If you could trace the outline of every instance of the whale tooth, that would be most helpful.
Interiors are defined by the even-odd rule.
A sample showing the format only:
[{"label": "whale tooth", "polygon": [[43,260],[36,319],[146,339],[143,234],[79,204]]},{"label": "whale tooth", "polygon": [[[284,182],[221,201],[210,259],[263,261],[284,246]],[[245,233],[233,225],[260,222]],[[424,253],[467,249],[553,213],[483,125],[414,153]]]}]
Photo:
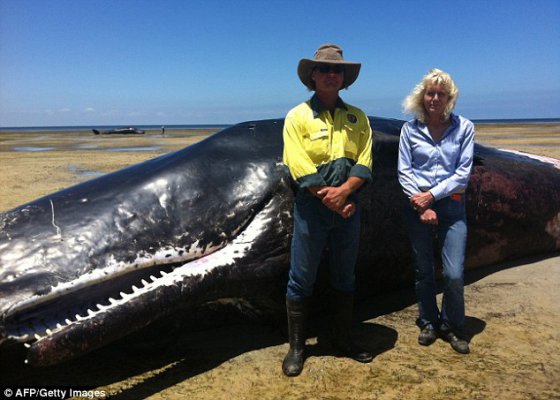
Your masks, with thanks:
[{"label": "whale tooth", "polygon": [[93,310],[89,309],[87,311],[88,315],[93,317],[94,315],[95,317],[95,312]]},{"label": "whale tooth", "polygon": [[32,346],[28,343],[24,343],[24,345],[26,348],[30,348]]},{"label": "whale tooth", "polygon": [[41,336],[36,333],[34,335],[35,339],[40,340],[41,338]]},{"label": "whale tooth", "polygon": [[124,292],[120,292],[120,295],[122,299],[125,299],[128,295]]},{"label": "whale tooth", "polygon": [[164,277],[167,275],[168,275],[168,273],[164,271],[160,271],[161,276]]},{"label": "whale tooth", "polygon": [[53,333],[51,329],[46,329],[47,336],[48,335],[52,335],[52,333]]},{"label": "whale tooth", "polygon": [[136,293],[140,290],[139,289],[137,286],[133,285],[132,288],[133,292]]},{"label": "whale tooth", "polygon": [[59,323],[56,324],[57,329],[61,329],[63,326]]},{"label": "whale tooth", "polygon": [[150,280],[151,278],[152,282],[155,282],[157,279],[155,276],[151,275],[150,276]]},{"label": "whale tooth", "polygon": [[73,322],[69,319],[65,319],[66,324],[69,325]]},{"label": "whale tooth", "polygon": [[150,284],[144,279],[141,280],[141,281],[144,286],[146,286]]},{"label": "whale tooth", "polygon": [[76,314],[75,317],[77,321],[81,321],[85,319],[85,318],[78,314]]},{"label": "whale tooth", "polygon": [[110,299],[109,297],[109,303],[110,301],[111,305],[115,305],[118,304],[118,301],[115,299],[111,297]]},{"label": "whale tooth", "polygon": [[107,307],[100,304],[96,304],[96,308],[100,311],[101,311],[103,310]]}]

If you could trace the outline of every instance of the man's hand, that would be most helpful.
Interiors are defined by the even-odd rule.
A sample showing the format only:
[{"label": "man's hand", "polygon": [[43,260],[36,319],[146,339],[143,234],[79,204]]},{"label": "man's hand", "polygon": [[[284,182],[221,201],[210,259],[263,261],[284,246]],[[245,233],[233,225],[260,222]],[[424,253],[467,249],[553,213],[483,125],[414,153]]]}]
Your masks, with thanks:
[{"label": "man's hand", "polygon": [[323,195],[320,195],[319,192],[326,187],[322,186],[311,186],[313,187],[308,187],[309,192],[315,196],[321,199],[323,198]]},{"label": "man's hand", "polygon": [[352,216],[356,211],[356,206],[353,202],[349,202],[345,204],[340,212],[337,212],[344,218],[348,218]]},{"label": "man's hand", "polygon": [[347,189],[342,186],[337,187],[324,187],[319,191],[317,193],[322,199],[323,204],[333,211],[337,211],[341,210],[347,202],[347,198],[350,193]]},{"label": "man's hand", "polygon": [[337,187],[325,187],[318,191],[318,195],[322,197],[323,204],[325,204],[330,210],[336,211],[340,210],[348,203],[347,198],[360,187],[362,186],[365,181],[364,179],[355,176],[351,176],[341,185]]},{"label": "man's hand", "polygon": [[321,199],[324,205],[332,211],[336,212],[344,218],[347,218],[355,214],[357,208],[355,203],[348,201],[348,196],[357,189],[364,183],[364,179],[356,177],[350,177],[345,183],[338,187],[334,187],[326,186],[322,187],[316,186],[312,187],[308,187],[308,190],[315,196]]}]

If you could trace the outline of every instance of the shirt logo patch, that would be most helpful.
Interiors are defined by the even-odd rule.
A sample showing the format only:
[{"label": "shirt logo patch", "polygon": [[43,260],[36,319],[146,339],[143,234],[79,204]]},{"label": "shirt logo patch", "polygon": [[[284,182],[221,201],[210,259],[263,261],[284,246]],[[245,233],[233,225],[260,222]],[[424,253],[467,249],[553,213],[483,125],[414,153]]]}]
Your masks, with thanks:
[{"label": "shirt logo patch", "polygon": [[357,117],[353,114],[347,114],[347,118],[350,123],[356,123],[357,121]]}]

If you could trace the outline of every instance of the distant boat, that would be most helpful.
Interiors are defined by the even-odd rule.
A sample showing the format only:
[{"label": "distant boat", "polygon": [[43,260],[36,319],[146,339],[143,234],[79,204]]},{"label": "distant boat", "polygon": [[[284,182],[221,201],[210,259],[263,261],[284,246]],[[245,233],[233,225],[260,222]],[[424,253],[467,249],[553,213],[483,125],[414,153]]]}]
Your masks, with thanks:
[{"label": "distant boat", "polygon": [[101,131],[94,129],[91,130],[97,135],[98,134],[144,134],[145,132],[144,130],[140,130],[132,127],[121,127],[123,128],[118,128],[110,130],[105,131]]}]

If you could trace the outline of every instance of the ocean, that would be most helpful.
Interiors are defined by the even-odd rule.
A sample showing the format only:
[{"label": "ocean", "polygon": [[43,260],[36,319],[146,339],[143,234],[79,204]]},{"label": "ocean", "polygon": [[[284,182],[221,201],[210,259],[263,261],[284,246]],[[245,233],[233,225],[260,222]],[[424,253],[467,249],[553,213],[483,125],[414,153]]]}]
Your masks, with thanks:
[{"label": "ocean", "polygon": [[[92,129],[103,130],[108,130],[123,127],[123,125],[98,125],[94,126],[46,126],[16,127],[0,127],[0,131],[18,131],[22,132],[27,131],[91,131]],[[483,124],[487,125],[494,124],[560,124],[560,118],[535,118],[531,119],[471,119],[474,124]],[[166,131],[173,130],[185,130],[212,129],[221,130],[233,125],[229,124],[185,124],[183,125],[164,125]],[[134,125],[135,128],[143,130],[161,130],[163,125]]]},{"label": "ocean", "polygon": [[128,126],[132,126],[135,128],[143,130],[151,130],[160,131],[164,126],[166,131],[173,130],[191,130],[212,129],[221,130],[233,125],[230,124],[189,124],[185,125],[110,125],[102,125],[80,126],[42,126],[20,127],[0,127],[0,131],[16,131],[20,132],[29,131],[43,131],[47,132],[62,131],[91,131],[92,129],[101,130],[109,130]]},{"label": "ocean", "polygon": [[476,124],[489,124],[487,125],[494,124],[560,124],[560,118],[534,118],[532,119],[472,119],[471,121]]}]

